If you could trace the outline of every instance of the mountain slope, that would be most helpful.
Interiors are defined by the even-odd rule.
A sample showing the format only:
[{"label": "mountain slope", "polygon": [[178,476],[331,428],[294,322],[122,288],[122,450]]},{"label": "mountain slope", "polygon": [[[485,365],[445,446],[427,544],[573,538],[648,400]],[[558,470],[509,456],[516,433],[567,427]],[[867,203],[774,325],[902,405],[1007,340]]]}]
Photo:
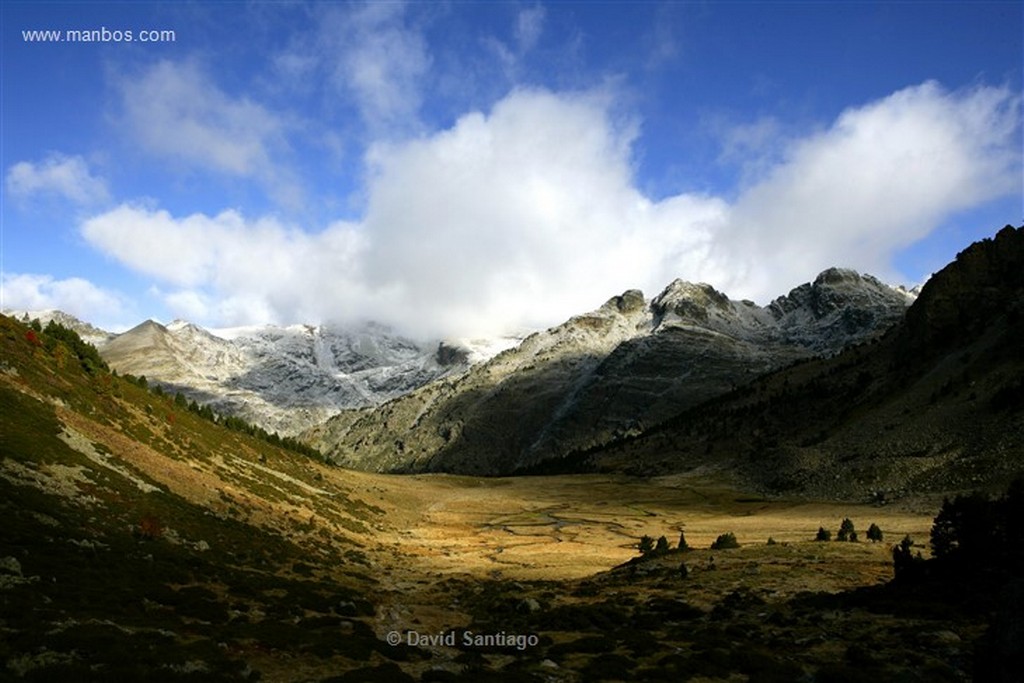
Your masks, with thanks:
[{"label": "mountain slope", "polygon": [[460,376],[439,380],[374,409],[344,412],[305,436],[338,465],[380,471],[439,471],[491,474],[509,473],[637,431],[797,359],[835,352],[849,344],[871,339],[902,318],[909,297],[869,277],[833,268],[762,309],[751,302],[735,302],[709,285],[675,281],[650,302],[636,289],[609,300],[599,309],[527,338],[523,343]]},{"label": "mountain slope", "polygon": [[375,602],[380,596],[377,561],[368,553],[383,511],[362,501],[360,491],[334,469],[222,427],[141,386],[77,359],[73,349],[55,337],[0,315],[0,533],[0,602],[3,606],[0,677],[33,680],[260,680],[319,680],[339,672],[409,657],[411,648],[391,647],[376,638]]},{"label": "mountain slope", "polygon": [[892,497],[907,491],[949,491],[985,487],[998,488],[1024,470],[1024,294],[1024,229],[1007,226],[992,239],[974,244],[928,281],[903,321],[877,342],[852,348],[835,357],[802,363],[762,378],[719,399],[686,411],[636,437],[570,456],[565,468],[655,474],[708,466],[734,471],[748,484],[769,491],[794,491],[832,498]]}]

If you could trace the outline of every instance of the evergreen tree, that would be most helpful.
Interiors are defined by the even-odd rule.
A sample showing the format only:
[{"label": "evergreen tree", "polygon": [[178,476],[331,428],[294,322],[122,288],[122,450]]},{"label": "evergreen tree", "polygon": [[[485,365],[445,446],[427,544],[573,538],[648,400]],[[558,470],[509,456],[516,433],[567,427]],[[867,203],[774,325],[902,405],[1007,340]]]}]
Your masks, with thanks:
[{"label": "evergreen tree", "polygon": [[819,529],[815,538],[815,541],[822,542],[827,542],[831,540],[831,532],[823,527],[819,527]]},{"label": "evergreen tree", "polygon": [[895,546],[892,551],[893,558],[895,579],[898,581],[912,579],[920,574],[919,567],[923,564],[923,560],[919,552],[915,557],[911,551],[915,544],[910,535],[906,535],[899,545]]},{"label": "evergreen tree", "polygon": [[654,539],[647,535],[641,537],[639,544],[639,550],[642,555],[647,555],[653,551],[654,547]]},{"label": "evergreen tree", "polygon": [[[855,540],[855,528],[853,522],[848,518],[844,518],[842,522],[837,536],[837,540],[843,542]],[[851,533],[854,537],[852,540],[851,538]]]},{"label": "evergreen tree", "polygon": [[716,550],[738,548],[741,546],[732,532],[719,535],[710,548]]},{"label": "evergreen tree", "polygon": [[867,537],[869,541],[876,542],[881,542],[883,539],[883,532],[877,524],[873,523],[869,527],[867,533]]}]

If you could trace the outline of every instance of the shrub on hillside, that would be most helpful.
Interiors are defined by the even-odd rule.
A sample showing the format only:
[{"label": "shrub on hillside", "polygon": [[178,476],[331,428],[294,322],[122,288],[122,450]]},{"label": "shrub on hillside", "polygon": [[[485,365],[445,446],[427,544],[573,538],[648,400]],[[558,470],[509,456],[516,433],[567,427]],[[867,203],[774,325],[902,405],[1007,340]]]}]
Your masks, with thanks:
[{"label": "shrub on hillside", "polygon": [[906,535],[900,543],[892,549],[894,569],[894,574],[897,581],[917,578],[921,573],[924,562],[920,552],[914,555],[912,549],[915,544],[910,536]]},{"label": "shrub on hillside", "polygon": [[669,545],[666,537],[664,535],[659,537],[657,541],[653,552],[657,555],[665,554],[669,552]]},{"label": "shrub on hillside", "polygon": [[651,536],[645,535],[639,540],[638,548],[641,555],[648,555],[654,550],[654,540]]},{"label": "shrub on hillside", "polygon": [[724,534],[719,535],[715,541],[711,544],[711,549],[716,550],[737,548],[741,547],[732,531]]}]

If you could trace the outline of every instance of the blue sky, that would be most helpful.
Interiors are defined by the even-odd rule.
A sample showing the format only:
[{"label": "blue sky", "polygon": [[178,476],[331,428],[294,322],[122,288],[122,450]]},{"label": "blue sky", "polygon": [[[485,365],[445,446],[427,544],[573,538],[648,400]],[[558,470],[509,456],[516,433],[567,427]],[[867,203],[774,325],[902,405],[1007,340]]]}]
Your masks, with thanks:
[{"label": "blue sky", "polygon": [[[674,278],[708,282],[732,296],[765,303],[834,264],[855,268],[897,284],[919,284],[971,242],[1024,219],[1021,165],[1022,3],[600,2],[521,3],[7,2],[2,7],[3,307],[61,308],[109,329],[181,317],[212,326],[377,319],[417,335],[473,335],[555,324],[631,287],[653,296]],[[106,42],[30,41],[26,31],[97,30]],[[169,31],[174,40],[142,42],[144,31]]]}]

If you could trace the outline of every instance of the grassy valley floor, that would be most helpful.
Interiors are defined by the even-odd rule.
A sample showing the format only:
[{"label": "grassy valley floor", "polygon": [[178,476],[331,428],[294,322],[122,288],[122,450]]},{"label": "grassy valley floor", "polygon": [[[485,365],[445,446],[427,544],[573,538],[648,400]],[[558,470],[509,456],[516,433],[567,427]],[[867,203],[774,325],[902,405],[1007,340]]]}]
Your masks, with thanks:
[{"label": "grassy valley floor", "polygon": [[[907,535],[926,540],[938,502],[920,499],[883,506],[764,499],[745,495],[714,476],[698,475],[646,480],[594,475],[490,479],[444,476],[390,476],[337,472],[371,504],[384,511],[367,549],[379,564],[380,589],[376,628],[381,639],[397,632],[403,644],[418,642],[434,656],[404,668],[423,680],[470,680],[488,674],[503,680],[646,680],[799,680],[856,680],[865,670],[873,676],[880,670],[912,676],[909,680],[966,679],[968,672],[939,657],[913,655],[925,634],[942,633],[944,651],[963,666],[964,642],[978,638],[985,624],[952,611],[936,620],[905,613],[884,614],[844,602],[857,589],[877,590],[854,599],[894,608],[884,586],[893,576],[890,545]],[[853,518],[862,539],[871,522],[884,529],[885,543],[814,542],[820,525],[835,532],[845,517]],[[674,549],[682,530],[691,549],[633,563],[639,537],[666,535]],[[465,633],[537,636],[524,647],[477,647]],[[711,551],[710,544],[724,532],[734,532],[741,548]],[[448,643],[423,641],[453,634]]]}]

